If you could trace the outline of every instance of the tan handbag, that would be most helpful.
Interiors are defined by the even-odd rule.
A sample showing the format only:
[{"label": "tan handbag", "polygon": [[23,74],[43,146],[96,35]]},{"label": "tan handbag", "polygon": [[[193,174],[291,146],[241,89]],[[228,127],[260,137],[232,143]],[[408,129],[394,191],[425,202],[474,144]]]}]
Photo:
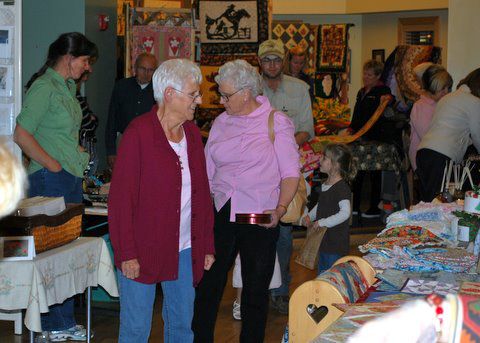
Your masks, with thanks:
[{"label": "tan handbag", "polygon": [[[293,223],[298,222],[302,215],[306,206],[307,201],[307,197],[306,184],[304,177],[300,174],[298,187],[295,195],[293,199],[290,203],[286,212],[280,220],[285,223]],[[268,124],[268,129],[269,137],[273,145],[275,140],[274,127],[274,116],[275,110],[272,110],[269,115]]]},{"label": "tan handbag", "polygon": [[325,233],[327,229],[326,227],[321,227],[318,229],[313,229],[311,225],[307,230],[307,234],[302,246],[300,249],[298,254],[295,258],[295,262],[309,269],[314,270],[317,268],[318,263],[319,251],[320,245],[323,239]]}]

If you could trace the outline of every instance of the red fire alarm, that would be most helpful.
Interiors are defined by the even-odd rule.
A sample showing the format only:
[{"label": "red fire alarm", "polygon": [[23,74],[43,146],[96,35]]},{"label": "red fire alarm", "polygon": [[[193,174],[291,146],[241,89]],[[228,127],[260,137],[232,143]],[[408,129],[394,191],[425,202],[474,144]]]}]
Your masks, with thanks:
[{"label": "red fire alarm", "polygon": [[99,26],[100,31],[104,31],[108,29],[109,21],[110,20],[108,15],[101,14],[98,16],[98,20]]}]

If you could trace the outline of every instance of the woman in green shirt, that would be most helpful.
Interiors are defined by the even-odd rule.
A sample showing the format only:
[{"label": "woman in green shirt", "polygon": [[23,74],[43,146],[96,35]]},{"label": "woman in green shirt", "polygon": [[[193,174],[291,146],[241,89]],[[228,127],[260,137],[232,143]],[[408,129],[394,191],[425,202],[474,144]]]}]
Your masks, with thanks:
[{"label": "woman in green shirt", "polygon": [[[83,35],[76,32],[61,34],[49,47],[47,60],[42,68],[34,75],[26,85],[27,91],[14,133],[14,140],[31,160],[28,167],[29,181],[29,196],[63,196],[66,203],[82,203],[82,178],[90,157],[79,145],[79,130],[82,117],[82,112],[75,95],[76,89],[75,82],[86,70],[91,70],[90,61],[98,55],[97,47]],[[60,304],[50,306],[48,314],[42,314],[42,335],[37,336],[37,342],[76,340],[86,340],[85,328],[76,324],[74,316],[73,297]]]}]

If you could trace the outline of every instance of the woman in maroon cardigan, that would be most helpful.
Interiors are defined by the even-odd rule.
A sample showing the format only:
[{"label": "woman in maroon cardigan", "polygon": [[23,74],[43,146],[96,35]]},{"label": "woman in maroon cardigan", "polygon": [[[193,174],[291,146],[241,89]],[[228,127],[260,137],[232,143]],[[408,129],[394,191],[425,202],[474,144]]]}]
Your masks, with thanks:
[{"label": "woman in maroon cardigan", "polygon": [[160,282],[163,290],[163,314],[165,342],[193,342],[191,326],[195,293],[194,288],[202,278],[204,269],[208,270],[214,261],[213,222],[213,213],[202,142],[199,130],[192,122],[196,106],[202,102],[199,87],[202,78],[199,68],[188,60],[176,59],[166,61],[159,66],[153,77],[154,94],[157,104],[151,111],[133,120],[122,137],[109,195],[109,225],[120,289],[120,325],[119,342],[147,342],[150,332],[156,284]]}]

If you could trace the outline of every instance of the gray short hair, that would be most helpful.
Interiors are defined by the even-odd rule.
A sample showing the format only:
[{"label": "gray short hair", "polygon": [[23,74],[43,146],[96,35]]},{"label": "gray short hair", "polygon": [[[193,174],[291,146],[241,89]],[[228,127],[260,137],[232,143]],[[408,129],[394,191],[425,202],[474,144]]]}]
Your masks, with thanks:
[{"label": "gray short hair", "polygon": [[196,83],[200,84],[202,80],[202,75],[198,66],[191,61],[186,59],[171,59],[162,63],[156,70],[152,78],[152,84],[154,93],[154,97],[158,104],[162,104],[163,100],[164,92],[167,87],[171,87],[179,90],[183,89],[188,79],[193,79]]},{"label": "gray short hair", "polygon": [[263,93],[262,79],[256,68],[254,67],[244,60],[237,59],[233,61],[225,63],[219,70],[219,74],[215,77],[215,81],[219,84],[225,82],[231,83],[236,90],[243,89],[249,89],[253,97],[255,97]]}]

